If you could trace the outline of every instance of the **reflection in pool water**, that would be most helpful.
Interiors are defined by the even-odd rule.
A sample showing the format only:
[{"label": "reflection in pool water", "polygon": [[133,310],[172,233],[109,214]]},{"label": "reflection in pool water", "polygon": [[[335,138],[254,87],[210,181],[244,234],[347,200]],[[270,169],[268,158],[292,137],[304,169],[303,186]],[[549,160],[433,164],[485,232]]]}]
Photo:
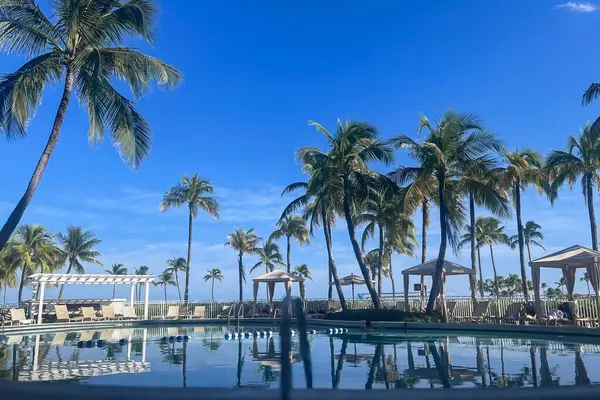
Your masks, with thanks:
[{"label": "reflection in pool water", "polygon": [[[95,385],[106,385],[192,387],[278,387],[280,376],[280,351],[279,334],[275,331],[272,337],[253,337],[231,340],[224,339],[227,326],[197,326],[196,327],[119,329],[6,337],[0,345],[0,379],[19,381],[62,381]],[[321,334],[309,336],[313,369],[313,386],[321,388],[378,389],[469,387],[510,387],[572,385],[587,385],[600,382],[600,345],[525,339],[419,334],[370,334],[365,336],[356,331],[344,335],[332,336]],[[295,385],[300,388],[304,383],[304,374],[297,336],[293,337],[290,358]],[[266,330],[248,326],[247,331]]]}]

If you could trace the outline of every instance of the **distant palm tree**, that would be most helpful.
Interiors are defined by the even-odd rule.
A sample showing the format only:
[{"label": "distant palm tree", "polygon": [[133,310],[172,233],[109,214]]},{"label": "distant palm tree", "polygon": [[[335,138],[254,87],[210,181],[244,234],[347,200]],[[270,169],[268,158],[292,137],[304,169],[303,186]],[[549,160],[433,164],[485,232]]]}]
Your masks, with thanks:
[{"label": "distant palm tree", "polygon": [[494,178],[499,185],[507,190],[511,193],[516,214],[518,244],[519,252],[519,258],[521,270],[521,279],[525,298],[529,300],[529,292],[526,284],[527,280],[527,276],[524,251],[525,251],[525,244],[522,219],[522,208],[521,193],[530,184],[541,190],[550,193],[547,177],[543,169],[543,161],[541,157],[537,152],[530,150],[512,152],[504,151],[504,158],[506,166],[493,170]]},{"label": "distant palm tree", "polygon": [[[257,248],[256,253],[259,257],[259,261],[250,269],[250,273],[261,266],[265,265],[265,273],[271,272],[275,269],[276,265],[286,265],[283,261],[282,255],[279,251],[279,247],[276,243],[272,242],[272,238],[270,238],[266,241],[265,241],[262,248]],[[266,288],[267,295],[266,297],[267,301],[270,301],[269,288]]]},{"label": "distant palm tree", "polygon": [[560,289],[561,294],[564,293],[564,290],[567,283],[565,278],[564,277],[560,277],[560,279],[556,282],[553,284],[557,285],[557,289]]},{"label": "distant palm tree", "polygon": [[156,280],[154,283],[155,286],[162,286],[164,290],[164,296],[165,304],[167,301],[167,286],[175,286],[176,284],[173,274],[170,268],[167,268],[157,276]]},{"label": "distant palm tree", "polygon": [[475,232],[475,238],[477,259],[478,263],[479,277],[478,286],[481,298],[484,296],[484,288],[482,268],[481,261],[481,247],[484,243],[483,244],[481,240],[483,227],[485,221],[482,217],[478,217],[475,222],[474,227],[470,225],[466,225],[465,229],[466,233],[461,236],[461,240],[457,246],[457,250],[459,250],[464,246],[468,244],[471,245],[472,243],[472,232]]},{"label": "distant palm tree", "polygon": [[[300,265],[296,265],[293,271],[293,274],[300,277],[304,278],[306,280],[312,280],[312,273],[306,264],[302,264]],[[306,299],[305,298],[305,283],[301,285],[300,286],[301,291],[300,295],[302,300]]]},{"label": "distant palm tree", "polygon": [[508,296],[511,297],[516,293],[518,293],[522,292],[522,287],[521,280],[519,277],[519,275],[510,273],[503,283],[507,291]]},{"label": "distant palm tree", "polygon": [[187,260],[183,257],[176,257],[169,260],[168,259],[167,264],[174,276],[178,292],[178,297],[181,302],[181,295],[178,277],[178,272],[185,272],[187,269]]},{"label": "distant palm tree", "polygon": [[580,281],[582,281],[586,282],[588,292],[588,296],[591,296],[591,293],[589,280],[589,276],[587,272],[584,272],[583,276],[580,279]]},{"label": "distant palm tree", "polygon": [[[81,262],[103,265],[98,259],[101,254],[94,249],[102,242],[90,231],[85,231],[82,227],[76,226],[69,226],[67,230],[66,234],[59,233],[57,237],[62,246],[63,253],[67,260],[68,266],[65,274],[70,274],[73,268],[77,274],[82,274],[86,272]],[[59,292],[58,299],[61,300],[65,286],[63,283]]]},{"label": "distant palm tree", "polygon": [[413,181],[405,197],[405,210],[410,212],[421,205],[424,193],[429,194],[433,187],[438,193],[433,197],[439,205],[441,239],[432,286],[426,310],[428,314],[432,313],[435,302],[441,290],[441,280],[448,242],[455,249],[459,242],[459,230],[464,225],[465,213],[461,200],[464,195],[464,186],[461,180],[465,166],[474,162],[477,157],[483,156],[490,152],[498,152],[502,150],[501,142],[492,134],[486,131],[480,118],[472,114],[463,114],[451,110],[446,112],[440,120],[433,124],[424,116],[421,117],[419,132],[426,128],[429,133],[423,142],[417,142],[405,135],[400,135],[392,140],[396,147],[406,149],[410,157],[420,164],[416,167],[401,167],[389,175],[399,184],[403,184],[409,180]]},{"label": "distant palm tree", "polygon": [[214,288],[215,280],[217,280],[221,282],[223,278],[223,274],[219,268],[214,268],[206,271],[209,273],[203,277],[205,282],[209,280],[211,280],[212,294],[212,302],[214,303],[215,299],[214,298]]},{"label": "distant palm tree", "polygon": [[57,270],[64,264],[65,260],[64,256],[61,250],[55,246],[51,233],[46,230],[43,226],[37,225],[23,224],[18,227],[3,251],[5,252],[5,257],[11,258],[11,263],[17,263],[21,269],[21,276],[18,293],[18,303],[20,304],[22,300],[22,293],[25,282],[28,276],[39,270],[44,273],[52,272]]},{"label": "distant palm tree", "polygon": [[228,241],[224,245],[229,246],[238,252],[239,291],[239,301],[243,302],[243,282],[245,282],[245,268],[243,264],[243,255],[247,253],[250,254],[256,254],[258,251],[258,246],[261,240],[251,228],[247,232],[240,228],[235,228],[235,231],[227,236]]},{"label": "distant palm tree", "polygon": [[2,266],[0,269],[0,288],[2,288],[4,292],[3,297],[3,304],[6,304],[6,296],[8,287],[13,288],[17,285],[17,275],[18,265],[4,256],[3,251],[0,251],[0,265]]},{"label": "distant palm tree", "polygon": [[494,280],[498,286],[498,279],[493,250],[493,246],[496,244],[509,244],[508,236],[504,232],[504,226],[500,226],[500,221],[493,217],[478,217],[482,220],[480,223],[482,227],[481,230],[481,237],[480,239],[482,243],[488,244],[490,251],[491,260],[494,274]]},{"label": "distant palm tree", "polygon": [[567,151],[552,150],[546,159],[546,166],[549,171],[549,177],[552,181],[551,187],[553,196],[550,198],[553,200],[557,197],[558,189],[567,182],[569,189],[572,189],[574,183],[581,177],[581,182],[584,199],[584,203],[587,204],[593,250],[598,250],[598,241],[596,220],[594,206],[594,188],[598,186],[600,179],[598,168],[600,164],[600,130],[592,128],[589,121],[581,131],[578,139],[570,134],[567,146]]},{"label": "distant palm tree", "polygon": [[[149,267],[145,266],[141,266],[138,268],[134,268],[134,271],[135,275],[148,275],[149,271]],[[137,284],[137,294],[138,302],[141,298],[141,296],[142,284]]]},{"label": "distant palm tree", "polygon": [[[545,250],[544,246],[540,242],[544,240],[544,236],[541,232],[541,226],[533,221],[527,221],[523,229],[524,242],[526,246],[528,254],[529,262],[533,261],[532,260],[530,248],[532,244]],[[510,247],[515,249],[518,245],[518,235],[514,235],[510,237]]]},{"label": "distant palm tree", "polygon": [[0,40],[3,52],[14,53],[27,57],[28,61],[15,72],[4,74],[0,81],[0,132],[10,137],[26,136],[28,123],[42,102],[44,90],[64,80],[61,97],[49,137],[24,193],[0,231],[0,250],[4,247],[32,199],[58,141],[73,91],[77,92],[80,103],[87,109],[90,123],[88,137],[91,144],[102,141],[106,130],[123,160],[136,169],[151,150],[151,126],[136,109],[133,102],[122,95],[112,84],[116,79],[125,81],[136,99],[143,97],[149,90],[154,79],[162,86],[170,88],[182,81],[182,74],[175,68],[159,60],[126,47],[132,38],[141,38],[152,44],[157,10],[153,0],[115,1],[85,1],[57,0],[50,2],[50,18],[46,17],[34,1],[0,1],[0,12],[2,23],[0,27]]},{"label": "distant palm tree", "polygon": [[299,245],[308,244],[309,242],[309,231],[306,225],[306,220],[299,216],[286,215],[277,222],[277,228],[270,236],[269,240],[277,240],[282,237],[286,237],[287,251],[287,262],[286,264],[288,273],[291,273],[291,239],[294,238]]},{"label": "distant palm tree", "polygon": [[191,263],[192,231],[192,225],[193,221],[197,216],[201,209],[216,219],[219,219],[220,206],[218,200],[210,195],[215,190],[209,180],[199,178],[197,173],[190,177],[184,174],[181,182],[170,188],[168,192],[164,194],[160,207],[160,211],[165,211],[170,208],[186,205],[189,212],[188,221],[187,263],[184,296],[184,302],[188,303],[189,293],[189,286]]},{"label": "distant palm tree", "polygon": [[[111,269],[108,269],[104,271],[107,273],[113,275],[126,275],[128,272],[127,268],[126,268],[121,264],[114,263],[113,265],[112,263]],[[116,290],[116,285],[117,284],[113,285],[113,299],[115,298]]]}]

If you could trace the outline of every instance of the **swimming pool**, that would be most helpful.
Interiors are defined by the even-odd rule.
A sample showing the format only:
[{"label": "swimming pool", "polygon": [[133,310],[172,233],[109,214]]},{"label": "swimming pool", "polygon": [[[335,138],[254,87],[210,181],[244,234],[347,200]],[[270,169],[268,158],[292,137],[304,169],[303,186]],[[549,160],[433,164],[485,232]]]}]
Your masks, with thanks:
[{"label": "swimming pool", "polygon": [[[99,330],[6,336],[0,345],[0,379],[18,381],[64,381],[90,385],[158,387],[173,387],[278,388],[280,376],[280,338],[276,328],[249,326],[240,330],[249,334],[231,337],[228,326],[186,326]],[[320,328],[320,333],[309,335],[314,388],[364,389],[509,387],[590,385],[600,383],[600,345],[576,343],[569,339],[556,338],[552,340],[472,336],[462,334],[398,333],[393,334],[376,332],[366,334],[356,331],[330,335]],[[305,382],[298,337],[293,336],[291,355],[294,387],[303,387]]]}]

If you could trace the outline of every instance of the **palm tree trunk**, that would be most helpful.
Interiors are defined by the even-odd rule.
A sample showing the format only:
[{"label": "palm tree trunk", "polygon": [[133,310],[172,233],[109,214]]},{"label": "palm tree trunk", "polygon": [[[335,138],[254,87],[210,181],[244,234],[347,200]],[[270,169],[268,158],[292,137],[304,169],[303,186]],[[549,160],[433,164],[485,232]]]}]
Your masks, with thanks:
[{"label": "palm tree trunk", "polygon": [[[2,303],[6,305],[6,300],[7,290],[8,286],[6,284],[4,287],[3,301],[4,302]],[[589,285],[588,283],[588,287],[589,289]]]},{"label": "palm tree trunk", "polygon": [[344,216],[346,220],[349,235],[355,256],[369,292],[375,309],[381,309],[381,305],[380,300],[370,279],[369,273],[362,255],[359,244],[356,238],[354,223],[352,220],[350,208],[346,194],[345,193],[343,201]]},{"label": "palm tree trunk", "polygon": [[[66,274],[70,274],[73,265],[73,261],[71,260],[70,260],[68,268],[66,272]],[[58,300],[61,300],[63,293],[65,284],[64,286],[64,283],[61,287],[60,292],[59,290]]]},{"label": "palm tree trunk", "polygon": [[478,245],[477,250],[478,263],[479,273],[479,281],[480,291],[480,295],[483,299],[484,295],[484,291],[483,278],[481,262],[481,258],[480,249]]},{"label": "palm tree trunk", "polygon": [[242,256],[243,258],[243,252],[239,252],[238,260],[239,284],[239,302],[242,303],[243,299],[243,261]]},{"label": "palm tree trunk", "polygon": [[[475,215],[475,208],[474,197],[473,193],[469,193],[469,201],[470,223],[470,234],[471,238],[470,242],[471,252],[471,267],[473,271],[477,271],[476,266],[476,246]],[[476,292],[476,288],[472,286],[471,290],[471,294],[473,302],[475,305]]]},{"label": "palm tree trunk", "polygon": [[116,285],[117,284],[113,285],[113,296],[112,296],[114,300],[116,293]]},{"label": "palm tree trunk", "polygon": [[215,281],[214,283],[215,278],[213,276],[212,281],[212,300],[213,304],[215,302],[214,295],[214,285]]},{"label": "palm tree trunk", "polygon": [[376,346],[374,355],[372,360],[371,363],[368,374],[368,379],[365,386],[365,389],[372,389],[372,387],[375,377],[377,368],[378,368],[380,363],[381,357],[381,350],[382,346],[378,343]]},{"label": "palm tree trunk", "polygon": [[176,283],[176,285],[178,292],[178,296],[180,302],[181,300],[181,296],[180,287],[178,279],[178,272],[176,271],[174,271],[174,275]]},{"label": "palm tree trunk", "polygon": [[[425,263],[427,260],[427,230],[428,226],[427,222],[429,218],[428,211],[428,201],[424,200],[422,203],[422,226],[421,263]],[[420,279],[421,289],[421,299],[423,299],[425,294],[425,279],[422,274]]]},{"label": "palm tree trunk", "polygon": [[597,228],[595,214],[594,203],[593,186],[593,182],[590,175],[586,173],[586,202],[588,207],[588,211],[590,223],[590,227],[592,240],[592,246],[594,250],[598,250],[598,245]]},{"label": "palm tree trunk", "polygon": [[59,136],[66,114],[71,96],[74,77],[73,71],[67,67],[66,74],[65,83],[61,100],[59,104],[50,135],[46,145],[23,195],[11,213],[6,222],[0,231],[0,250],[2,250],[12,233],[19,223],[25,211],[32,199],[50,158],[56,146]]},{"label": "palm tree trunk", "polygon": [[164,291],[165,304],[166,302],[167,304],[167,285],[165,284],[163,285]]},{"label": "palm tree trunk", "polygon": [[[589,279],[586,279],[587,288],[588,292],[588,296],[591,296],[590,286],[589,281]],[[5,296],[6,294],[6,287],[5,289]]]},{"label": "palm tree trunk", "polygon": [[18,295],[18,299],[17,304],[20,305],[22,301],[22,293],[24,286],[26,276],[26,271],[27,267],[24,265],[22,269],[22,273],[20,282],[19,286]]},{"label": "palm tree trunk", "polygon": [[[447,228],[446,213],[445,188],[445,171],[441,171],[438,173],[439,199],[439,206],[441,239],[437,261],[431,289],[429,299],[427,304],[426,313],[431,314],[433,313],[435,301],[439,294],[441,289],[443,266],[447,244]],[[442,315],[446,316],[445,311]]]},{"label": "palm tree trunk", "polygon": [[288,274],[291,273],[291,237],[289,236],[287,236],[287,272]]},{"label": "palm tree trunk", "polygon": [[379,298],[381,299],[382,291],[382,271],[383,267],[384,235],[384,231],[383,226],[379,223],[379,240],[378,263],[378,270],[377,274],[378,280],[378,287],[377,289]]},{"label": "palm tree trunk", "polygon": [[328,302],[331,302],[333,298],[333,280],[331,267],[329,266],[328,270],[329,274],[329,278],[328,295]]},{"label": "palm tree trunk", "polygon": [[490,253],[494,276],[494,286],[496,290],[496,296],[498,300],[499,294],[499,284],[498,280],[497,273],[493,251],[493,247],[491,243],[489,243]]},{"label": "palm tree trunk", "polygon": [[193,218],[191,208],[189,213],[188,228],[188,237],[187,256],[186,279],[185,279],[184,302],[187,304],[189,297],[189,283],[190,279],[191,261],[192,234],[192,226]]},{"label": "palm tree trunk", "polygon": [[322,207],[321,212],[321,217],[322,215],[324,233],[326,244],[328,256],[329,269],[338,294],[338,297],[343,311],[347,311],[347,307],[342,288],[337,271],[332,248],[332,241],[331,236],[330,225],[327,218],[327,213],[324,207]]},{"label": "palm tree trunk", "polygon": [[525,247],[521,212],[521,193],[520,182],[521,181],[517,180],[514,190],[517,225],[518,232],[519,254],[523,292],[525,299],[529,301],[529,293],[527,285],[527,276],[525,263],[524,248]]},{"label": "palm tree trunk", "polygon": [[391,283],[392,289],[392,296],[394,303],[395,301],[395,283],[392,266],[392,257],[390,254],[389,265],[389,270]]}]

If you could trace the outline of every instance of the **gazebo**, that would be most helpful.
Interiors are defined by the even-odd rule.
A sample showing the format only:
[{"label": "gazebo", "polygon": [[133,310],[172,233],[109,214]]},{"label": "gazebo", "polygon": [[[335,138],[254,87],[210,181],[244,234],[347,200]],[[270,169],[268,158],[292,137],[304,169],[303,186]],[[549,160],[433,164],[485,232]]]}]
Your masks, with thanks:
[{"label": "gazebo", "polygon": [[[402,272],[404,279],[404,288],[405,306],[408,312],[409,305],[408,301],[409,281],[411,275],[422,276],[434,276],[436,267],[437,259],[433,259],[404,270]],[[472,294],[476,285],[476,281],[475,277],[476,271],[470,268],[467,268],[447,260],[444,260],[443,264],[442,295],[443,297],[445,294],[445,278],[449,275],[468,275]]]},{"label": "gazebo", "polygon": [[137,284],[145,284],[144,315],[144,319],[148,319],[148,309],[149,287],[150,283],[155,279],[154,275],[121,275],[99,274],[43,274],[40,273],[31,275],[27,279],[27,283],[33,285],[38,285],[39,293],[37,323],[41,325],[42,321],[44,294],[46,285],[93,284],[126,285],[131,285],[130,298],[130,304],[133,305],[134,300],[135,288]]},{"label": "gazebo", "polygon": [[261,282],[267,284],[268,296],[268,301],[272,301],[274,293],[275,283],[284,283],[285,285],[287,295],[291,295],[292,282],[298,282],[301,288],[304,284],[304,278],[288,273],[282,270],[275,270],[258,277],[253,278],[253,296],[254,301],[253,308],[253,313],[256,313],[256,308],[259,285]]},{"label": "gazebo", "polygon": [[[600,300],[599,296],[600,286],[600,251],[596,251],[579,245],[575,245],[552,254],[537,259],[530,262],[532,270],[532,278],[535,294],[536,310],[541,310],[540,289],[540,271],[542,267],[549,268],[560,268],[565,279],[568,296],[569,299],[573,299],[576,269],[581,268],[585,268],[588,274],[589,282],[594,291],[598,315],[598,319],[600,322]],[[536,315],[541,316],[540,311]]]}]

